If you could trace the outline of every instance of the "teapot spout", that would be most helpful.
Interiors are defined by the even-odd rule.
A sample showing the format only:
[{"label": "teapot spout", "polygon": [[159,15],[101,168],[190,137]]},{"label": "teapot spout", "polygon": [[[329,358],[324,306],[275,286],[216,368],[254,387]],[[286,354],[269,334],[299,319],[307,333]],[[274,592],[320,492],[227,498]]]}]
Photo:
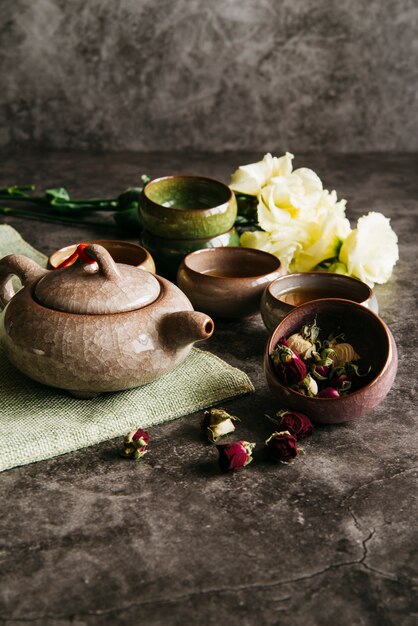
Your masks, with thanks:
[{"label": "teapot spout", "polygon": [[168,314],[162,319],[160,328],[164,342],[170,345],[184,346],[195,343],[196,341],[208,339],[213,333],[214,329],[214,322],[209,316],[203,313],[194,311],[181,311]]}]

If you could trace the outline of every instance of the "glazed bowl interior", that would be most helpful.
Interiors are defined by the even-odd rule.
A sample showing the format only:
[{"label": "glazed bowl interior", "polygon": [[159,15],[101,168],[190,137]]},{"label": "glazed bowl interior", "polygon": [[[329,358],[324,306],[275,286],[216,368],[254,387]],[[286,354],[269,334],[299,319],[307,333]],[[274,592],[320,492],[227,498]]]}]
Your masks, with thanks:
[{"label": "glazed bowl interior", "polygon": [[341,298],[360,303],[373,311],[378,313],[378,305],[376,297],[369,286],[356,278],[342,275],[323,272],[309,272],[305,273],[297,273],[285,275],[280,277],[268,285],[262,297],[261,306],[261,314],[266,327],[271,331],[287,313],[295,307],[316,299],[333,298]]},{"label": "glazed bowl interior", "polygon": [[268,253],[248,248],[236,247],[228,247],[230,248],[205,249],[187,256],[184,261],[185,265],[192,271],[198,274],[204,275],[213,279],[239,279],[263,277],[279,270],[281,265],[279,259]]},{"label": "glazed bowl interior", "polygon": [[211,237],[227,232],[234,224],[237,213],[237,204],[235,196],[231,189],[222,182],[206,177],[187,175],[178,175],[165,177],[153,180],[146,184],[143,190],[139,205],[140,218],[145,229],[158,237],[169,239],[195,239]]},{"label": "glazed bowl interior", "polygon": [[227,186],[213,179],[203,177],[191,176],[177,176],[171,176],[154,180],[147,184],[144,190],[145,196],[155,204],[178,210],[191,210],[195,211],[219,206],[229,201],[231,197],[231,191]]},{"label": "glazed bowl interior", "polygon": [[297,306],[313,300],[328,298],[337,298],[348,299],[360,303],[367,301],[372,296],[372,291],[368,285],[354,278],[337,274],[333,274],[317,272],[289,274],[279,278],[269,286],[270,294],[276,299],[293,306]]},{"label": "glazed bowl interior", "polygon": [[[315,421],[325,423],[334,423],[352,420],[374,408],[387,394],[395,378],[397,366],[397,352],[395,343],[389,329],[380,317],[362,305],[344,299],[322,299],[303,304],[295,308],[282,319],[272,333],[267,344],[264,359],[264,369],[269,387],[282,401],[285,407],[304,412]],[[320,329],[320,339],[343,334],[342,339],[352,345],[360,358],[356,363],[361,371],[366,372],[370,366],[370,371],[364,379],[364,384],[351,393],[335,398],[326,398],[310,397],[286,386],[277,378],[270,356],[279,339],[286,338],[299,331],[305,325],[311,325],[314,321]]]}]

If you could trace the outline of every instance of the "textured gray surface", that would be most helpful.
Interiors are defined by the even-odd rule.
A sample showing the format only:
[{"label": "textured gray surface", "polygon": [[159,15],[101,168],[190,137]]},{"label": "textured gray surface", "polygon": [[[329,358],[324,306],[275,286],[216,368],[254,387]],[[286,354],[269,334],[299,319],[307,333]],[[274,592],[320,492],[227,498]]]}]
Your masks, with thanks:
[{"label": "textured gray surface", "polygon": [[[81,451],[0,474],[1,518],[0,623],[6,626],[70,626],[202,625],[411,626],[416,623],[417,607],[416,456],[416,342],[418,195],[418,156],[319,156],[296,159],[296,166],[311,166],[322,176],[325,185],[349,200],[347,213],[351,219],[373,208],[387,214],[400,238],[400,259],[391,281],[377,290],[381,314],[392,329],[399,348],[399,371],[393,389],[383,403],[364,418],[348,425],[317,427],[312,438],[304,444],[305,453],[292,466],[274,466],[261,462],[259,449],[272,428],[264,416],[278,408],[265,383],[260,363],[267,336],[259,316],[240,323],[219,323],[206,348],[249,373],[257,393],[228,403],[229,411],[240,416],[239,437],[259,443],[254,462],[237,475],[223,476],[217,467],[215,450],[201,439],[198,414],[150,430],[150,452],[138,465],[118,458],[119,441],[112,441]],[[226,155],[222,160],[210,155],[173,156],[28,154],[4,160],[0,183],[36,180],[40,185],[62,182],[78,195],[119,191],[145,170],[152,176],[177,171],[194,171],[226,180],[236,166],[259,156],[255,154]],[[78,238],[103,236],[103,229],[71,228],[7,218],[29,242],[47,253]]]},{"label": "textured gray surface", "polygon": [[1,0],[0,63],[2,69],[0,146],[146,150],[177,150],[185,148],[220,151],[227,149],[365,151],[418,150],[418,48],[416,42],[418,7],[416,0],[282,0],[118,0],[36,0]]}]

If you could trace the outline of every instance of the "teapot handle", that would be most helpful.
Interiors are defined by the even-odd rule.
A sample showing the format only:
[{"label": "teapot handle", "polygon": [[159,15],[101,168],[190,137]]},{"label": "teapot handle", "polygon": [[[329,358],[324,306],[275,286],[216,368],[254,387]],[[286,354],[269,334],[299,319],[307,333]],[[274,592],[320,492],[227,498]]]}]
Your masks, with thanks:
[{"label": "teapot handle", "polygon": [[12,299],[16,292],[12,283],[13,276],[17,276],[21,281],[24,287],[27,283],[39,278],[49,271],[40,266],[34,261],[23,255],[13,254],[7,256],[0,260],[0,306],[4,307]]}]

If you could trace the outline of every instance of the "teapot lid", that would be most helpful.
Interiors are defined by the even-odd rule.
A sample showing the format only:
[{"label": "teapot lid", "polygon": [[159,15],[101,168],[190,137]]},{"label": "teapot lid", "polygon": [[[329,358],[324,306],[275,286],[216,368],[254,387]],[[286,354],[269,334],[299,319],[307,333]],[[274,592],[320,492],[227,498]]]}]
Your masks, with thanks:
[{"label": "teapot lid", "polygon": [[160,293],[160,283],[153,275],[141,268],[123,264],[117,264],[105,248],[97,244],[93,244],[80,248],[79,260],[69,267],[50,271],[41,278],[36,285],[34,294],[39,303],[51,309],[78,314],[110,314],[131,311],[141,308],[155,301]]}]

